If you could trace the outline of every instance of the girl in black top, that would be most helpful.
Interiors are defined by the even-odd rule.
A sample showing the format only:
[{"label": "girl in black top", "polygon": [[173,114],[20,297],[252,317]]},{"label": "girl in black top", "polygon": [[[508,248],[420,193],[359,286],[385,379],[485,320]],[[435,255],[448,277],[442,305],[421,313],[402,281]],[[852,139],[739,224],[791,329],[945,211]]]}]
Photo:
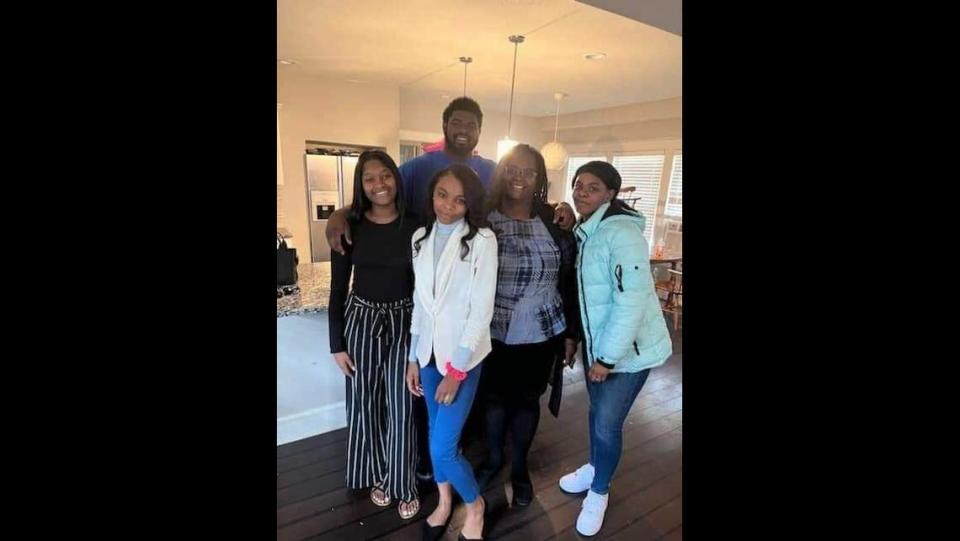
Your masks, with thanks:
[{"label": "girl in black top", "polygon": [[[331,288],[329,308],[329,340],[334,360],[346,377],[346,404],[348,428],[346,482],[351,489],[371,487],[370,498],[377,506],[388,506],[394,498],[399,500],[398,510],[401,518],[410,519],[418,513],[420,506],[414,474],[416,446],[412,412],[412,395],[405,389],[405,373],[409,344],[409,327],[412,310],[413,272],[411,262],[411,237],[418,224],[405,213],[400,173],[394,161],[383,151],[366,151],[358,158],[354,178],[354,195],[349,220],[352,244],[344,243],[346,255],[331,250]],[[349,293],[351,273],[354,278]]]}]

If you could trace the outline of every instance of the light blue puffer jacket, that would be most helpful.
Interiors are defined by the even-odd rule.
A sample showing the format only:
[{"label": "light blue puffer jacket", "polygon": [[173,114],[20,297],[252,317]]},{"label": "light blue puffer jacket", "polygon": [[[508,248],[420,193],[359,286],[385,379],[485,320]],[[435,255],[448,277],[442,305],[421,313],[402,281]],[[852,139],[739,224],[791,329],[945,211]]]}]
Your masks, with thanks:
[{"label": "light blue puffer jacket", "polygon": [[585,351],[589,366],[598,360],[606,365],[614,365],[612,371],[631,373],[662,365],[672,353],[672,344],[656,293],[649,263],[649,250],[643,234],[645,219],[642,215],[626,210],[614,209],[607,203],[597,209],[587,221],[577,225],[574,231],[579,245],[577,271]]}]

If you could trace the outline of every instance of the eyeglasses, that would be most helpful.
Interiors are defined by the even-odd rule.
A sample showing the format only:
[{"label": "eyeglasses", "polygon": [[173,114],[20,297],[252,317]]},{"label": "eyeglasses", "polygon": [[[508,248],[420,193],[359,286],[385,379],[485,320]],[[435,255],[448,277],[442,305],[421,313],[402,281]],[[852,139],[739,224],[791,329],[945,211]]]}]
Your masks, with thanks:
[{"label": "eyeglasses", "polygon": [[505,171],[509,177],[520,177],[529,180],[533,180],[537,178],[538,174],[537,170],[531,169],[521,169],[517,167],[511,165],[506,167]]}]

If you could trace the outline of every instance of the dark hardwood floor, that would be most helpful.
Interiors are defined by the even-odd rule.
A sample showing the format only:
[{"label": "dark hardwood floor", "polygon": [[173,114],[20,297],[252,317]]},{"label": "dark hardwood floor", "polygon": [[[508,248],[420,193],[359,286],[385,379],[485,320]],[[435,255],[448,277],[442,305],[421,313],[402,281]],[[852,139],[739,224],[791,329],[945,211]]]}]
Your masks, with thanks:
[{"label": "dark hardwood floor", "polygon": [[[624,452],[611,486],[609,505],[602,531],[591,539],[641,540],[682,540],[682,354],[679,343],[675,343],[675,355],[663,366],[653,371],[631,410],[624,427]],[[277,452],[277,540],[357,540],[361,539],[420,540],[420,522],[433,510],[437,500],[435,485],[421,485],[422,511],[411,521],[400,520],[395,505],[381,509],[370,502],[366,491],[350,491],[344,487],[345,428],[278,447]],[[559,477],[585,463],[587,454],[587,403],[582,371],[567,371],[560,417],[555,419],[546,408],[546,396],[542,400],[542,418],[530,453],[529,466],[536,494],[533,503],[525,508],[510,508],[509,466],[505,468],[483,495],[487,501],[486,538],[525,541],[581,538],[574,528],[582,497],[564,494],[557,485]],[[464,507],[457,504],[444,539],[455,540],[463,523]],[[471,443],[464,451],[475,466],[485,454],[480,442]]]}]

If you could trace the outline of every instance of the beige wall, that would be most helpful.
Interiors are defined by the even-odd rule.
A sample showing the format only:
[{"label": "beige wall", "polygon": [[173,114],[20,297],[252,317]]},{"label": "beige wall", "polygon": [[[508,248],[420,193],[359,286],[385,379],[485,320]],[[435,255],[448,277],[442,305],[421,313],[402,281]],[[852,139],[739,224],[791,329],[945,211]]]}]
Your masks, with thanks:
[{"label": "beige wall", "polygon": [[[665,154],[665,165],[662,177],[657,219],[655,223],[655,239],[659,237],[664,225],[662,212],[669,188],[669,178],[674,154],[682,152],[682,97],[666,100],[560,115],[560,126],[559,141],[564,144],[570,155],[590,155],[605,156],[634,153],[661,152]],[[551,187],[549,196],[551,200],[563,200],[567,194],[566,176],[568,172],[564,170],[550,172]],[[541,130],[552,141],[555,118],[539,118]],[[678,236],[671,235],[668,248],[682,249],[682,243]]]},{"label": "beige wall", "polygon": [[[421,95],[410,91],[400,90],[400,128],[406,132],[420,132],[434,135],[439,139],[442,135],[442,112],[453,98],[445,98]],[[507,119],[507,112],[485,109],[481,101],[480,105],[484,115],[480,139],[477,148],[481,156],[495,160],[497,141],[506,135]],[[539,119],[514,114],[511,129],[512,139],[539,147],[547,141],[540,127]]]},{"label": "beige wall", "polygon": [[[294,236],[294,244],[309,254],[309,240],[305,192],[304,143],[309,140],[385,147],[392,156],[398,157],[401,133],[440,138],[441,134],[442,112],[451,99],[423,95],[385,84],[359,84],[305,77],[289,70],[277,69],[277,102],[283,106],[279,110],[279,130],[283,185],[278,187],[278,224],[286,227]],[[678,97],[660,101],[561,115],[559,138],[571,155],[628,153],[651,151],[664,151],[667,165],[661,185],[661,201],[666,198],[672,154],[682,149],[682,99]],[[512,138],[539,148],[553,139],[554,117],[548,116],[537,118],[513,115]],[[506,132],[507,112],[486,109],[478,149],[481,156],[496,159],[496,143]],[[550,200],[564,200],[566,171],[550,171]]]},{"label": "beige wall", "polygon": [[277,69],[277,102],[281,104],[279,126],[284,185],[281,191],[283,225],[291,232],[302,261],[309,260],[309,239],[306,202],[305,145],[306,140],[385,147],[392,157],[399,155],[399,89],[396,85],[358,84],[306,77],[285,69]]},{"label": "beige wall", "polygon": [[[560,115],[560,123],[561,129],[570,129],[597,126],[608,126],[644,122],[655,120],[672,119],[682,118],[682,97],[676,97],[669,99],[594,110]],[[549,129],[552,135],[554,124],[554,116],[540,118],[543,129]],[[561,112],[564,107],[561,103]]]},{"label": "beige wall", "polygon": [[[306,184],[304,160],[305,140],[386,147],[391,156],[398,157],[401,133],[438,138],[442,136],[442,112],[451,99],[428,97],[405,91],[394,85],[374,84],[358,84],[303,76],[286,69],[277,69],[277,97],[279,117],[279,131],[283,186],[278,186],[278,224],[287,228],[293,234],[293,243],[301,249],[301,253],[310,253],[306,201]],[[496,159],[496,141],[506,134],[507,112],[484,110],[484,121],[478,148],[481,156]],[[553,135],[542,133],[540,119],[514,115],[511,130],[514,139],[540,147]]]},{"label": "beige wall", "polygon": [[[664,100],[560,115],[559,141],[563,144],[571,155],[613,154],[662,150],[667,153],[666,160],[670,163],[672,152],[682,148],[682,97]],[[566,188],[566,170],[550,172],[551,185],[550,196],[551,200],[563,200]],[[553,140],[555,117],[543,117],[539,119],[541,132],[546,135],[545,141]]]}]

